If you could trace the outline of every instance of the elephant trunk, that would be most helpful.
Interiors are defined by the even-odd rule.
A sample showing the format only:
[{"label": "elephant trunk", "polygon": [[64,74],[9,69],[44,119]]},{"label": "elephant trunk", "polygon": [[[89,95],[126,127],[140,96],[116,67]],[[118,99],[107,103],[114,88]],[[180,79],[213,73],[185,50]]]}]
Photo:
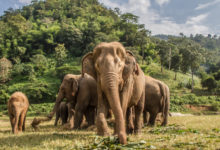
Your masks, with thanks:
[{"label": "elephant trunk", "polygon": [[[116,128],[116,132],[118,135],[121,144],[126,144],[127,141],[125,129],[125,122],[122,109],[120,102],[119,93],[119,86],[118,81],[119,79],[117,74],[111,72],[106,74],[103,79],[104,79],[103,82],[100,83],[105,83],[101,85],[104,90],[104,91],[109,103],[115,117]],[[102,86],[106,85],[105,86],[105,87]]]},{"label": "elephant trunk", "polygon": [[58,109],[60,105],[61,101],[64,97],[64,94],[61,92],[59,92],[57,97],[56,100],[55,104],[52,111],[49,115],[48,118],[50,118],[50,120],[51,120]]}]

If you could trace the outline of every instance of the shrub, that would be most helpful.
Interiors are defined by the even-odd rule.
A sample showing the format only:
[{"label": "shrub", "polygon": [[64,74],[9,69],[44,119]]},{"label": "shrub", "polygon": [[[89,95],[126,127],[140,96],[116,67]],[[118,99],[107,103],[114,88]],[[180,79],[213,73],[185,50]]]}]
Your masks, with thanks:
[{"label": "shrub", "polygon": [[81,68],[77,66],[71,66],[66,65],[56,68],[56,73],[58,78],[59,77],[60,79],[64,79],[62,78],[67,74],[80,74],[80,72]]},{"label": "shrub", "polygon": [[38,75],[42,75],[47,68],[48,64],[47,58],[43,55],[39,54],[34,55],[31,59],[31,61],[34,65],[34,70],[38,73],[40,74]]},{"label": "shrub", "polygon": [[217,71],[219,72],[214,73],[214,76],[215,80],[220,80],[220,70]]},{"label": "shrub", "polygon": [[213,76],[209,76],[203,80],[202,81],[202,86],[208,88],[209,92],[210,91],[216,88],[217,87],[217,83],[214,77]]},{"label": "shrub", "polygon": [[34,66],[32,64],[28,64],[20,63],[22,64],[17,64],[13,67],[12,74],[13,78],[14,78],[21,75],[25,77],[22,79],[28,79],[30,81],[34,81],[35,79],[35,75]]}]

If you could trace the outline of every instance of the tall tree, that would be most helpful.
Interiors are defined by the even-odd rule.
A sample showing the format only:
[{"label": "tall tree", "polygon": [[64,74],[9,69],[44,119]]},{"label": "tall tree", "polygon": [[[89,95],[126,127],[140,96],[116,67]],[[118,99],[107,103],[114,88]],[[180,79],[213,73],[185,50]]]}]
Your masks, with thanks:
[{"label": "tall tree", "polygon": [[163,69],[164,63],[168,61],[169,51],[169,47],[166,41],[162,40],[158,43],[157,44],[156,48],[158,51],[158,53],[160,57],[161,68],[161,72],[163,73]]}]

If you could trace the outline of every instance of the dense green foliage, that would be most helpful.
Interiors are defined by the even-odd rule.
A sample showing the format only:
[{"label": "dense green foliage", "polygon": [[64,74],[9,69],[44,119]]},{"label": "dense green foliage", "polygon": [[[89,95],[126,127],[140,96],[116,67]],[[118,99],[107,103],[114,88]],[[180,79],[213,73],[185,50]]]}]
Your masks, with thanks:
[{"label": "dense green foliage", "polygon": [[[163,39],[151,36],[151,32],[146,29],[144,25],[138,23],[138,17],[130,13],[126,13],[122,14],[118,8],[113,9],[108,9],[96,0],[80,1],[82,0],[33,0],[31,4],[20,9],[15,10],[11,9],[5,11],[4,15],[0,17],[0,58],[7,59],[12,66],[7,66],[6,63],[1,63],[0,67],[1,71],[0,76],[4,75],[4,79],[0,83],[0,103],[5,104],[10,95],[16,91],[21,91],[25,93],[32,103],[51,102],[55,100],[58,89],[64,75],[68,73],[80,74],[81,57],[85,54],[93,49],[99,42],[120,41],[126,48],[134,53],[139,63],[144,65],[143,70],[147,73],[161,80],[167,80],[168,84],[174,80],[177,85],[171,86],[172,92],[177,88],[197,88],[199,83],[195,74],[200,76],[203,87],[215,94],[220,91],[220,59],[219,61],[220,38],[216,36],[206,36],[199,35],[187,37],[182,34],[180,36],[167,36]],[[149,65],[155,63],[160,63],[162,73],[158,70],[152,70]],[[168,75],[166,69],[175,71],[175,77]],[[179,73],[187,73],[191,71],[191,77],[182,75]],[[213,79],[213,84],[205,84],[209,80]],[[6,68],[7,72],[2,72],[2,68]],[[182,76],[182,82],[177,78]]]}]

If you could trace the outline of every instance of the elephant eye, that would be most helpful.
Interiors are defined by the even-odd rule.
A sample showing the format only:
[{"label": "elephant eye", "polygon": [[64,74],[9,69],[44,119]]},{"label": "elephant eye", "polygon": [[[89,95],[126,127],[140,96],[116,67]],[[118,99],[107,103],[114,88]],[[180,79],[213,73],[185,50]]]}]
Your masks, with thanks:
[{"label": "elephant eye", "polygon": [[96,70],[99,71],[99,64],[97,62],[95,65]]}]

